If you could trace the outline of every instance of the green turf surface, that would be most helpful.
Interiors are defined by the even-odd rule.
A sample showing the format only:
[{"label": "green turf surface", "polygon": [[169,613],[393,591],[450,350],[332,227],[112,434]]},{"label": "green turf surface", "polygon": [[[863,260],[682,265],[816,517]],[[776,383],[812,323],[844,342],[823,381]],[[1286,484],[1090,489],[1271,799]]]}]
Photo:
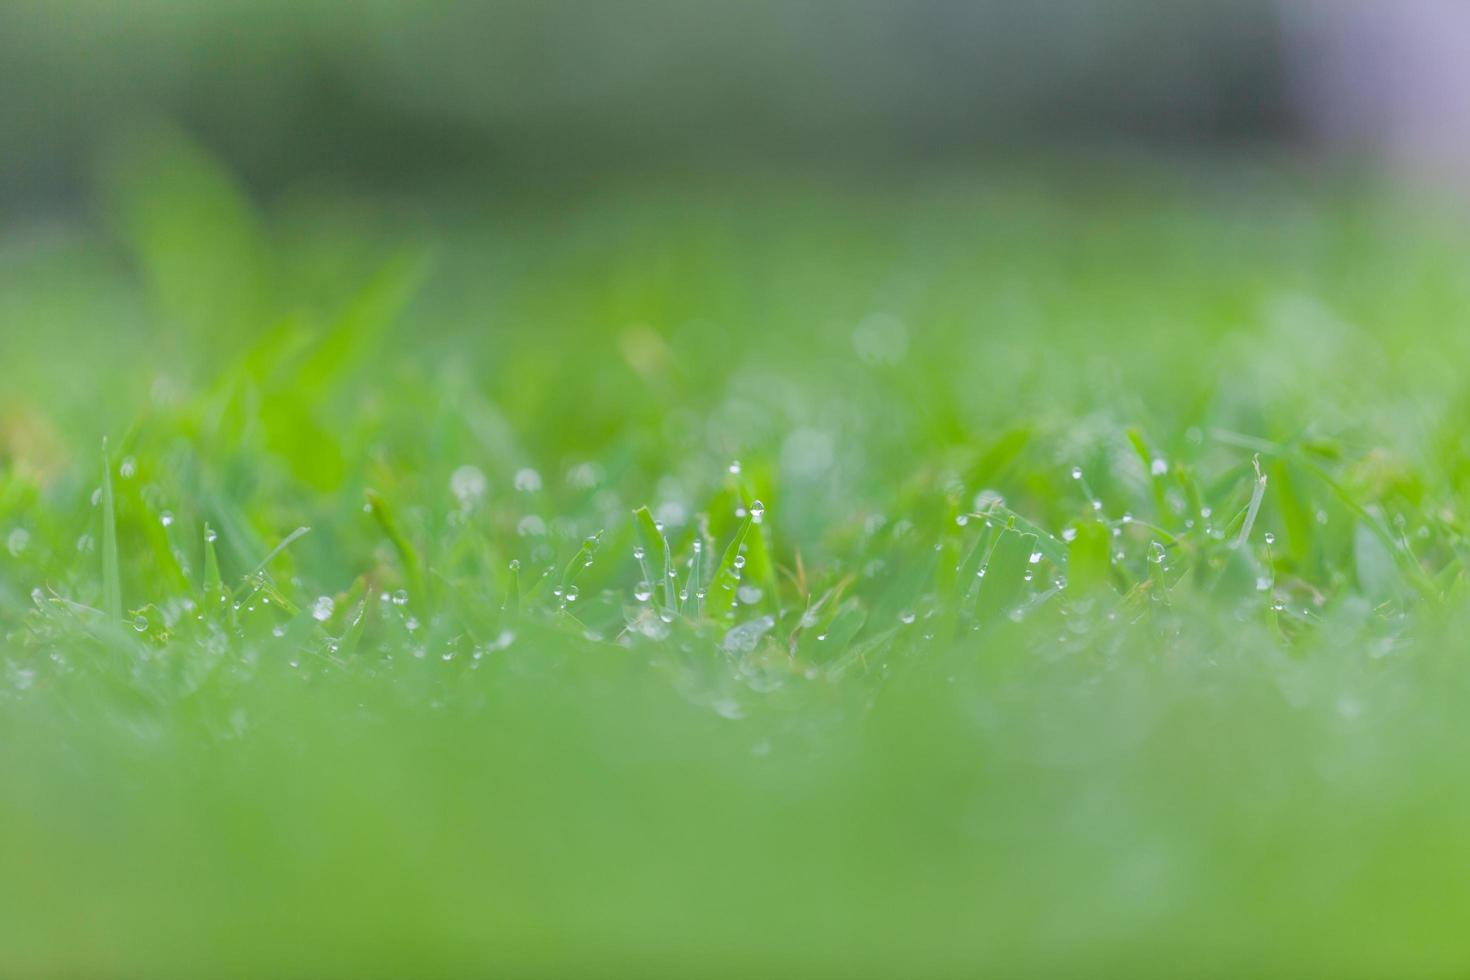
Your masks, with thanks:
[{"label": "green turf surface", "polygon": [[1470,242],[1431,208],[1358,187],[1327,193],[1267,172],[1122,179],[1017,173],[833,182],[769,177],[640,188],[464,192],[404,201],[313,188],[259,205],[188,147],[154,143],[118,156],[101,177],[97,215],[50,227],[14,227],[0,251],[0,975],[42,976],[1121,976],[1442,977],[1470,970],[1470,672],[1466,663]]}]

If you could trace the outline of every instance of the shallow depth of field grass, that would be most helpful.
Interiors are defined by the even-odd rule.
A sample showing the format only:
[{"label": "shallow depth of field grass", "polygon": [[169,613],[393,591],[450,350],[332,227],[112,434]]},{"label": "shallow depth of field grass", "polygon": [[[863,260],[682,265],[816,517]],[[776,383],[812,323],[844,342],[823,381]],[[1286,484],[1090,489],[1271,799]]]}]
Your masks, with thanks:
[{"label": "shallow depth of field grass", "polygon": [[13,227],[0,248],[0,974],[15,976],[1047,977],[1052,976],[1443,977],[1470,970],[1470,681],[1466,509],[1470,501],[1470,242],[1430,208],[1361,187],[1326,191],[1265,171],[1132,177],[1023,172],[829,181],[763,178],[552,192],[480,187],[406,202],[316,187],[254,203],[197,150],[164,139],[121,151],[101,170],[96,211],[64,224]]}]

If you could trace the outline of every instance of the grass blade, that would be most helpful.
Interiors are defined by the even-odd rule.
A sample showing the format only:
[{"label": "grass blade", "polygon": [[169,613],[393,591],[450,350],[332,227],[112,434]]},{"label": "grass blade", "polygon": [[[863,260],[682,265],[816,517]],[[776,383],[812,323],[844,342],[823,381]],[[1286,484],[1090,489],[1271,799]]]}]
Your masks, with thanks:
[{"label": "grass blade", "polygon": [[581,547],[564,569],[561,584],[562,596],[566,598],[570,590],[574,589],[576,579],[592,562],[600,543],[603,531],[599,530],[595,535],[585,538]]},{"label": "grass blade", "polygon": [[103,477],[101,490],[103,609],[108,618],[114,622],[120,622],[122,617],[122,606],[119,557],[118,551],[114,497],[110,472],[111,468],[106,439],[103,443]]},{"label": "grass blade", "polygon": [[655,560],[656,566],[661,569],[660,577],[664,596],[663,607],[667,614],[674,615],[678,610],[676,599],[671,555],[668,543],[657,523],[645,505],[634,512],[635,521],[646,556]]},{"label": "grass blade", "polygon": [[1267,483],[1267,477],[1261,471],[1259,454],[1254,458],[1254,466],[1256,476],[1252,491],[1252,495],[1239,535],[1233,544],[1234,548],[1239,549],[1247,543],[1257,517],[1264,495]]},{"label": "grass blade", "polygon": [[376,491],[366,490],[366,497],[372,514],[399,554],[410,592],[410,600],[422,610],[427,609],[428,600],[427,585],[422,560],[401,529],[386,501]]},{"label": "grass blade", "polygon": [[1004,529],[996,541],[986,566],[986,574],[979,591],[976,613],[981,624],[987,626],[1008,614],[1015,608],[1022,592],[1025,572],[1030,562],[1030,556],[1039,543],[1035,534],[1023,533],[1013,529]]},{"label": "grass blade", "polygon": [[520,607],[520,560],[512,560],[509,565],[509,583],[505,600],[502,608],[511,619],[515,619],[519,615]]},{"label": "grass blade", "polygon": [[727,547],[711,580],[708,608],[712,610],[715,618],[732,618],[740,578],[736,565],[740,555],[740,549],[753,525],[753,517],[747,514]]},{"label": "grass blade", "polygon": [[250,578],[263,572],[271,562],[275,558],[294,542],[310,532],[310,527],[303,526],[297,528],[278,543],[257,565],[245,578]]},{"label": "grass blade", "polygon": [[207,599],[220,595],[224,591],[215,544],[217,533],[206,523],[204,533],[204,562],[205,568],[203,586],[203,592]]}]

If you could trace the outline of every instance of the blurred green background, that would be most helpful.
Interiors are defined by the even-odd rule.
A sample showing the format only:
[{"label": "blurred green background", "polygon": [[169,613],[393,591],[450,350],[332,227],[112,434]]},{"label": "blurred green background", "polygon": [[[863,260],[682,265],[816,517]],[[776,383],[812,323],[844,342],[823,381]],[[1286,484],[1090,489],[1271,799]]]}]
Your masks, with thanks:
[{"label": "blurred green background", "polygon": [[[474,3],[13,2],[0,9],[0,976],[1109,976],[1454,977],[1470,965],[1470,791],[1463,777],[1470,675],[1459,652],[1467,623],[1470,300],[1457,122],[1453,5],[1230,2]],[[725,608],[650,597],[633,510],[648,504],[686,575],[746,528],[743,588]]]},{"label": "blurred green background", "polygon": [[377,0],[351,4],[249,0],[110,2],[103,0],[15,0],[0,11],[0,124],[8,144],[0,194],[8,205],[77,191],[97,150],[141,119],[164,115],[186,128],[255,186],[275,188],[309,177],[400,183],[449,174],[489,181],[515,176],[678,171],[691,165],[725,171],[797,159],[824,166],[899,165],[940,157],[1082,143],[1174,147],[1258,144],[1290,134],[1280,17],[1268,1],[1056,0],[1043,6],[1011,0],[878,0],[732,3],[632,2]]}]

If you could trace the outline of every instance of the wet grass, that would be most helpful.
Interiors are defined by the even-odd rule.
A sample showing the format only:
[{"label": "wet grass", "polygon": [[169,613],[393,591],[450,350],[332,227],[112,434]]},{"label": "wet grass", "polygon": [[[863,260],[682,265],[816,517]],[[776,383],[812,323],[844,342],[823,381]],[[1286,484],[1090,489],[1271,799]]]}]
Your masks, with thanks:
[{"label": "wet grass", "polygon": [[838,188],[775,180],[731,187],[374,203],[320,189],[256,206],[197,151],[167,145],[109,170],[97,221],[11,234],[0,257],[4,392],[0,412],[0,972],[15,975],[975,976],[1453,976],[1466,969],[1470,863],[1464,521],[1470,244],[1435,216],[1380,193],[1314,192],[1274,177],[1071,183],[973,177]]}]

